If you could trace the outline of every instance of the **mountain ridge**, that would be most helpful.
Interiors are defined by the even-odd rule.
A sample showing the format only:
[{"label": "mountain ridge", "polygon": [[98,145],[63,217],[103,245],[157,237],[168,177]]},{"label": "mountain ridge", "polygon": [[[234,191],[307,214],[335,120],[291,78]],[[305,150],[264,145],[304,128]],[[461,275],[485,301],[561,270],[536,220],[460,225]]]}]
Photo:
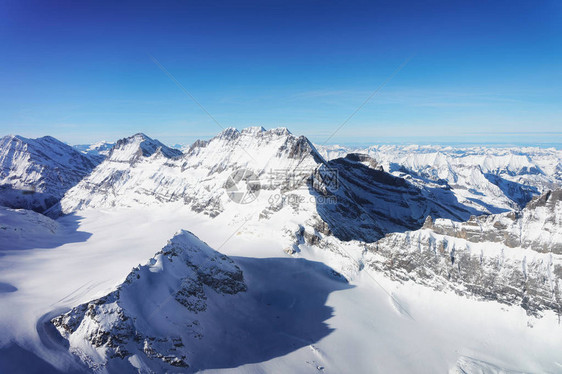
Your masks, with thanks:
[{"label": "mountain ridge", "polygon": [[93,170],[97,161],[82,154],[73,148],[50,136],[33,139],[17,136],[6,136],[0,139],[0,204],[14,208],[24,208],[43,212],[58,202],[67,190],[76,184]]},{"label": "mountain ridge", "polygon": [[[343,240],[357,239],[372,242],[392,231],[403,231],[421,226],[428,214],[459,219],[466,219],[479,211],[461,206],[447,191],[416,186],[401,178],[348,159],[326,161],[311,142],[305,136],[295,136],[285,128],[266,130],[261,127],[240,130],[228,128],[209,140],[195,142],[180,156],[159,158],[155,153],[141,154],[135,147],[132,151],[127,145],[146,136],[139,134],[119,141],[106,160],[81,182],[67,193],[61,202],[62,212],[66,213],[87,207],[182,202],[196,212],[217,216],[234,203],[227,195],[229,177],[240,170],[249,170],[260,182],[260,194],[269,196],[269,200],[258,200],[253,206],[262,206],[261,219],[291,208],[297,214],[304,209],[298,202],[304,199],[320,203],[308,208],[310,220],[327,222],[331,232]],[[416,217],[411,216],[412,209],[416,210]],[[293,204],[287,203],[286,199],[293,199]],[[365,205],[365,200],[373,203]],[[343,227],[340,222],[348,222]]]}]

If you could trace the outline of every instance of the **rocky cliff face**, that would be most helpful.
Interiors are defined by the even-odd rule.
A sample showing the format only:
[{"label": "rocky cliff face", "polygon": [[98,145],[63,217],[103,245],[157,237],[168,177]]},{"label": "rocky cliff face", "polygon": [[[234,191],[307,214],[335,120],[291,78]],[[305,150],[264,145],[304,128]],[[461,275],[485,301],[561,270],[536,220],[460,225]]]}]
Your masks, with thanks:
[{"label": "rocky cliff face", "polygon": [[539,315],[546,310],[552,310],[559,314],[562,312],[562,189],[548,192],[533,200],[519,213],[513,212],[497,215],[473,217],[468,221],[460,223],[449,220],[428,218],[423,228],[416,231],[390,235],[368,247],[367,262],[371,268],[385,273],[392,278],[402,282],[412,281],[441,290],[450,290],[460,294],[485,300],[493,300],[512,305],[520,305],[530,314]]},{"label": "rocky cliff face", "polygon": [[75,185],[93,170],[96,164],[96,160],[82,154],[71,147],[49,136],[36,139],[30,139],[19,136],[5,136],[0,141],[0,204],[12,208],[23,208],[43,212],[57,203],[68,189]]},{"label": "rocky cliff face", "polygon": [[562,256],[562,190],[549,191],[535,198],[522,210],[518,212],[511,212],[502,214],[472,217],[467,221],[462,223],[445,220],[427,221],[424,227],[431,229],[436,233],[465,239],[470,242],[489,242],[500,243],[510,248],[520,247],[542,253],[553,253]]},{"label": "rocky cliff face", "polygon": [[[322,192],[326,190],[328,196],[335,196],[336,204],[323,204],[318,206],[318,210],[322,219],[330,225],[339,238],[346,240],[357,239],[372,242],[391,232],[400,232],[420,228],[428,215],[451,219],[459,221],[468,219],[471,214],[481,214],[481,212],[459,204],[454,195],[448,190],[426,186],[417,186],[402,178],[394,176],[383,171],[371,157],[353,154],[342,158],[331,160],[319,169],[320,173],[338,175],[338,188],[334,189],[329,183],[326,189],[316,189]],[[370,232],[370,236],[355,234],[357,229]]]},{"label": "rocky cliff face", "polygon": [[205,313],[215,299],[226,298],[246,290],[243,273],[231,259],[213,250],[189,232],[181,230],[171,239],[168,244],[144,265],[135,268],[115,290],[107,295],[78,306],[51,321],[64,338],[69,341],[71,351],[93,370],[105,369],[109,371],[137,369],[141,370],[170,371],[189,367],[190,358],[190,347],[202,339],[206,328],[213,328],[212,321],[206,320]]}]

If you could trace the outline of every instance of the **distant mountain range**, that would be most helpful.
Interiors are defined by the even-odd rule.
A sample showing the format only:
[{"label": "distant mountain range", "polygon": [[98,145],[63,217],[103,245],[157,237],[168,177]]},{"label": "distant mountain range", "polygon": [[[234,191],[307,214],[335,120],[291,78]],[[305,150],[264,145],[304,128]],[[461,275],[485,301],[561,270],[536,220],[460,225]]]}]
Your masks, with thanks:
[{"label": "distant mountain range", "polygon": [[320,153],[327,159],[339,158],[351,152],[366,154],[377,160],[386,170],[393,174],[421,184],[433,183],[451,189],[460,202],[470,205],[474,204],[484,208],[490,213],[497,213],[521,208],[535,196],[549,189],[556,188],[562,184],[562,151],[551,148],[546,149],[533,147],[511,148],[498,148],[478,147],[458,148],[447,146],[421,146],[411,145],[405,146],[383,145],[364,148],[351,148],[336,146],[323,146],[318,148]]}]

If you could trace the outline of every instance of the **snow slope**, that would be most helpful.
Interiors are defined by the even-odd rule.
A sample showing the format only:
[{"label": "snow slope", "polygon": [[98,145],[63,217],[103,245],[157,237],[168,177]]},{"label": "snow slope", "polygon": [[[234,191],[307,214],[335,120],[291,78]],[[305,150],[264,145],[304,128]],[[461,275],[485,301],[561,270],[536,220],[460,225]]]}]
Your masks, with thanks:
[{"label": "snow slope", "polygon": [[30,210],[20,209],[11,209],[0,206],[0,231],[2,240],[0,243],[0,249],[18,249],[32,243],[33,247],[42,245],[41,243],[51,241],[54,236],[59,233],[60,225],[55,221],[43,215]]},{"label": "snow slope", "polygon": [[85,241],[91,234],[78,231],[79,221],[77,217],[73,215],[65,216],[65,225],[61,225],[58,221],[52,219],[44,215],[30,210],[22,209],[11,209],[0,206],[0,250],[10,251],[40,248],[49,248],[71,242],[76,241]]}]

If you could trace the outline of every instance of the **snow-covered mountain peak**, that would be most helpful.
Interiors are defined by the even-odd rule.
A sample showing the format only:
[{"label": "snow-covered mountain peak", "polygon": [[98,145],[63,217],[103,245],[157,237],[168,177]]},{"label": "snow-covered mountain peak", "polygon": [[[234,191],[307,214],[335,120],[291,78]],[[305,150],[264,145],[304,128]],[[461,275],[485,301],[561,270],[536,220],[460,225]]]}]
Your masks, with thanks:
[{"label": "snow-covered mountain peak", "polygon": [[52,147],[61,147],[63,148],[68,147],[66,144],[51,136],[45,136],[34,139],[28,138],[18,135],[7,135],[2,138],[2,147],[9,143],[13,142],[27,146],[29,145],[33,147],[39,144]]},{"label": "snow-covered mountain peak", "polygon": [[156,139],[153,139],[142,133],[137,133],[135,135],[119,140],[111,150],[108,157],[110,160],[120,162],[133,162],[142,157],[149,157],[158,151],[165,157],[170,158],[181,156],[182,152],[179,150],[168,147]]},{"label": "snow-covered mountain peak", "polygon": [[[231,167],[247,167],[259,173],[268,168],[279,167],[279,162],[284,163],[281,159],[293,159],[311,156],[312,163],[323,162],[322,158],[310,141],[304,136],[297,137],[285,128],[277,128],[266,130],[262,127],[250,127],[240,131],[234,128],[227,128],[208,141],[197,141],[189,147],[184,156],[186,162],[185,167],[193,165],[195,161],[197,165],[205,164],[212,169],[223,168],[227,163]],[[272,159],[277,159],[275,166]]]},{"label": "snow-covered mountain peak", "polygon": [[52,323],[69,342],[71,351],[92,369],[103,366],[110,372],[122,372],[126,365],[131,365],[141,371],[158,372],[168,371],[174,368],[187,368],[192,359],[193,346],[199,344],[208,330],[221,321],[214,314],[220,315],[221,311],[217,303],[247,290],[242,270],[229,258],[214,250],[188,231],[180,230],[161,250],[144,265],[134,268],[120,285],[112,292],[107,295],[76,307],[67,313],[53,319]]},{"label": "snow-covered mountain peak", "polygon": [[220,139],[236,139],[240,135],[240,131],[233,127],[228,127],[215,136],[213,139],[217,138]]},{"label": "snow-covered mountain peak", "polygon": [[[251,126],[253,127],[248,127],[241,130],[231,127],[226,128],[217,135],[204,143],[207,143],[215,139],[220,139],[233,140],[237,139],[241,136],[256,138],[257,139],[262,138],[285,137],[293,134],[285,127],[274,128],[267,130],[261,126]],[[199,140],[196,142],[204,142]]]},{"label": "snow-covered mountain peak", "polygon": [[36,140],[41,141],[56,143],[62,143],[62,142],[55,138],[51,136],[47,135],[42,137],[41,137]]},{"label": "snow-covered mountain peak", "polygon": [[294,136],[287,129],[278,129],[241,132],[233,128],[229,128],[209,140],[196,142],[189,147],[183,156],[170,158],[169,149],[160,143],[140,134],[118,141],[107,159],[75,189],[68,193],[62,205],[65,213],[86,205],[117,204],[129,206],[143,201],[143,205],[153,200],[168,201],[182,200],[198,211],[203,210],[210,214],[217,214],[229,200],[225,193],[224,185],[230,175],[240,169],[249,169],[256,175],[262,176],[266,173],[278,172],[284,174],[294,174],[298,168],[302,173],[310,175],[324,161],[307,138]]},{"label": "snow-covered mountain peak", "polygon": [[280,135],[291,135],[292,133],[288,128],[284,127],[276,127],[278,128],[273,128],[268,131],[272,131],[270,132]]},{"label": "snow-covered mountain peak", "polygon": [[291,135],[292,133],[285,127],[281,127],[266,129],[262,126],[251,126],[240,130],[240,133],[253,136],[258,136],[262,134],[266,136],[276,135],[281,136]]},{"label": "snow-covered mountain peak", "polygon": [[137,132],[139,133],[136,133],[129,138],[139,138],[144,140],[148,139],[152,139],[145,134],[141,132]]},{"label": "snow-covered mountain peak", "polygon": [[0,139],[0,144],[4,147],[9,144],[13,142],[19,143],[23,143],[26,139],[26,138],[16,135],[11,134],[5,136]]}]

